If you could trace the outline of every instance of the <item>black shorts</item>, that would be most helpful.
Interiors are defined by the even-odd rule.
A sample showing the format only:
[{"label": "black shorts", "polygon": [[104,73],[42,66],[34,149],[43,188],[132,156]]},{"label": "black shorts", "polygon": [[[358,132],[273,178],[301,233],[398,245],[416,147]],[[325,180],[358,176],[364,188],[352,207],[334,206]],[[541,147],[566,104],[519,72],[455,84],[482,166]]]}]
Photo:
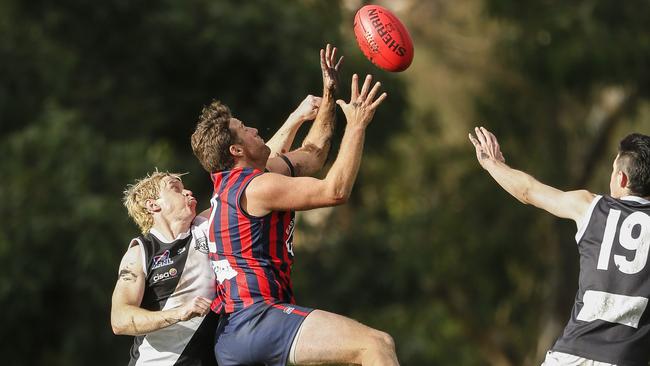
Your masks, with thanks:
[{"label": "black shorts", "polygon": [[220,366],[258,365],[277,366],[283,366],[287,365],[290,349],[295,337],[303,321],[313,309],[290,304],[274,304],[258,303],[231,314],[222,314],[216,331],[215,354]]}]

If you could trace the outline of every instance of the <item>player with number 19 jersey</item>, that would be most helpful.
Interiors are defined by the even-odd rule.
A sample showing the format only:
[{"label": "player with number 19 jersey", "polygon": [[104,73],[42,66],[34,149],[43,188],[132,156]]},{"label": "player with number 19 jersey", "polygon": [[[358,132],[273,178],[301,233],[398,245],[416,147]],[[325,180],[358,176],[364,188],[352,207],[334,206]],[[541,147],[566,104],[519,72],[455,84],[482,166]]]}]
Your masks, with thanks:
[{"label": "player with number 19 jersey", "polygon": [[580,268],[579,287],[571,317],[562,335],[556,342],[552,350],[598,360],[621,366],[647,366],[650,358],[650,315],[647,309],[650,296],[650,268],[647,264],[650,247],[650,201],[632,195],[617,200],[609,196],[597,196],[591,204],[583,225],[576,236],[580,257]]},{"label": "player with number 19 jersey", "polygon": [[278,212],[274,211],[263,217],[255,217],[248,214],[240,205],[241,197],[247,185],[257,176],[265,172],[250,168],[235,168],[231,170],[214,173],[211,175],[214,186],[209,234],[210,258],[219,283],[218,296],[212,304],[213,311],[231,313],[244,309],[254,304],[263,303],[270,305],[281,303],[295,303],[291,282],[291,269],[293,262],[292,244],[295,215],[293,211]]}]

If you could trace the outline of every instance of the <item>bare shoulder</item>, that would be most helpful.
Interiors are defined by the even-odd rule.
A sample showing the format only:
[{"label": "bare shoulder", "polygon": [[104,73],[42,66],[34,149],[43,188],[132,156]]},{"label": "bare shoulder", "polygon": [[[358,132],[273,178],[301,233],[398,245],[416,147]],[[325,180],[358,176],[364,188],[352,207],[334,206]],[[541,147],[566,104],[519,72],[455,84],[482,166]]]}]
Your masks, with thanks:
[{"label": "bare shoulder", "polygon": [[567,197],[575,204],[589,206],[593,200],[597,195],[587,190],[581,189],[583,190],[578,190],[570,191],[566,192]]},{"label": "bare shoulder", "polygon": [[144,271],[142,267],[142,255],[139,241],[133,240],[126,252],[122,258],[119,268],[119,274],[120,279],[131,279],[135,277],[138,277],[144,274]]},{"label": "bare shoulder", "polygon": [[123,257],[119,267],[118,277],[113,294],[112,301],[112,315],[116,309],[121,309],[121,305],[128,305],[139,306],[141,302],[145,287],[146,279],[142,265],[142,257],[140,243],[134,239]]},{"label": "bare shoulder", "polygon": [[298,211],[321,207],[331,206],[336,203],[327,192],[325,181],[310,177],[289,177],[273,173],[265,173],[254,178],[249,184],[241,200],[242,207],[250,214],[258,217],[263,216],[272,211]]},{"label": "bare shoulder", "polygon": [[571,213],[571,218],[580,226],[585,215],[589,209],[591,204],[597,195],[587,190],[579,190],[569,191],[565,192],[563,196],[563,200],[568,207],[568,209]]},{"label": "bare shoulder", "polygon": [[253,178],[247,186],[245,190],[245,195],[248,197],[257,197],[264,196],[285,185],[290,184],[292,177],[285,176],[285,175],[273,172],[266,172]]},{"label": "bare shoulder", "polygon": [[129,247],[125,253],[122,259],[122,262],[136,260],[140,261],[141,257],[141,253],[140,242],[134,239],[129,245]]}]

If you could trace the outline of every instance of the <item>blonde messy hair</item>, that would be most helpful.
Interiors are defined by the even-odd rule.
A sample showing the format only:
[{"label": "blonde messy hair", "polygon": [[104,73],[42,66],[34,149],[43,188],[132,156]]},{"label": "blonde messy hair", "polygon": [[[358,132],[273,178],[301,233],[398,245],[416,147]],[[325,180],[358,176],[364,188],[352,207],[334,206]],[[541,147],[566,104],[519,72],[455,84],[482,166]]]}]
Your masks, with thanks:
[{"label": "blonde messy hair", "polygon": [[129,184],[123,194],[123,203],[127,210],[129,215],[138,226],[143,234],[147,234],[151,229],[154,223],[153,216],[146,207],[146,201],[150,199],[154,200],[160,198],[160,183],[166,177],[172,177],[180,180],[183,174],[166,172],[161,172],[157,170],[155,172],[148,174],[144,178],[136,180],[134,184]]}]

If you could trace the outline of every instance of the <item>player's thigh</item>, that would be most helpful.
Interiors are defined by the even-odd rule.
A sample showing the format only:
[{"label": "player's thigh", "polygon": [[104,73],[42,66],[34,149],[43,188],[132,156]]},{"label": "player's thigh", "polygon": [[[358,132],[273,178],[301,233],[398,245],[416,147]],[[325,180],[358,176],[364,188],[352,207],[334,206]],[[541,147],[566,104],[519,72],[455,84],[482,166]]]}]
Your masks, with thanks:
[{"label": "player's thigh", "polygon": [[368,348],[384,346],[389,343],[392,348],[392,338],[385,333],[369,327],[355,320],[336,314],[320,310],[314,310],[304,321],[297,336],[292,352],[294,356],[292,361],[298,364],[303,364],[323,362],[340,363],[352,363],[360,361],[361,353]]}]

